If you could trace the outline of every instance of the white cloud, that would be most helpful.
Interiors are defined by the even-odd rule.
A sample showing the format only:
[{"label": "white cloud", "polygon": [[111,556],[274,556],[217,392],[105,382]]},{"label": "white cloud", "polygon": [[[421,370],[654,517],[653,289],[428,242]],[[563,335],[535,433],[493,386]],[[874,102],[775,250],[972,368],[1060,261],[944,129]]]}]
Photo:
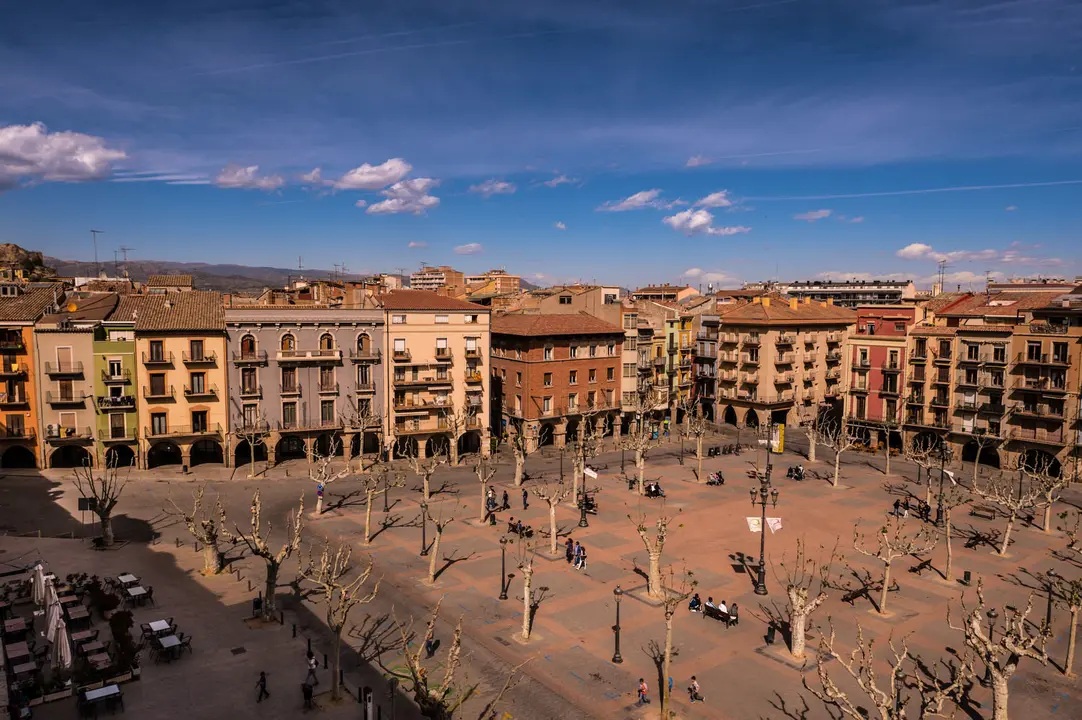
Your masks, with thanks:
[{"label": "white cloud", "polygon": [[439,181],[431,178],[415,178],[398,182],[380,192],[386,199],[369,206],[366,212],[370,214],[398,214],[407,213],[417,215],[421,215],[439,206],[440,199],[429,194],[431,190],[439,185]]},{"label": "white cloud", "polygon": [[471,255],[483,252],[483,246],[479,243],[470,243],[454,247],[454,254],[465,255]]},{"label": "white cloud", "polygon": [[[402,158],[393,158],[374,166],[366,163],[349,171],[337,180],[326,182],[336,188],[343,190],[379,190],[402,180],[407,176],[412,169],[411,165]],[[316,174],[320,172],[317,168],[312,174]]]},{"label": "white cloud", "polygon": [[851,218],[848,222],[858,224],[864,222],[864,217],[862,216],[856,216],[858,217]]},{"label": "white cloud", "polygon": [[553,188],[563,184],[572,184],[578,181],[576,178],[569,177],[566,175],[560,174],[549,180],[543,182],[544,185],[548,187]]},{"label": "white cloud", "polygon": [[514,194],[518,187],[513,183],[493,179],[489,179],[479,184],[470,187],[469,192],[482,195],[486,199],[494,195],[505,194]]},{"label": "white cloud", "polygon": [[931,246],[923,243],[912,243],[895,252],[897,257],[909,260],[920,260],[956,262],[979,261],[987,261],[1019,265],[1040,266],[1058,266],[1064,264],[1060,258],[1035,256],[1025,253],[1037,247],[1015,242],[1006,249],[1001,251],[996,249],[962,250],[945,252],[937,251]]},{"label": "white cloud", "polygon": [[688,235],[692,235],[701,233],[706,234],[723,236],[749,232],[751,228],[742,226],[726,227],[717,227],[713,226],[714,215],[708,211],[700,209],[695,211],[689,209],[664,218],[663,222],[676,230]]},{"label": "white cloud", "polygon": [[123,151],[106,147],[104,138],[68,131],[50,133],[42,122],[29,125],[12,125],[0,128],[0,192],[15,187],[21,181],[79,182],[103,179],[111,173],[113,163],[127,158]]},{"label": "white cloud", "polygon": [[734,204],[732,199],[728,190],[722,190],[710,194],[696,202],[695,205],[704,207],[717,208],[726,208],[730,207]]},{"label": "white cloud", "polygon": [[1016,211],[1018,209],[1016,205],[1011,205],[1006,207],[1005,206],[1005,211],[1010,212]]},{"label": "white cloud", "polygon": [[697,155],[689,158],[686,163],[686,167],[691,168],[704,166],[712,164],[712,160],[702,155]]},{"label": "white cloud", "polygon": [[794,219],[809,222],[815,222],[821,219],[828,217],[832,214],[832,211],[828,209],[822,209],[820,210],[816,210],[794,215]]},{"label": "white cloud", "polygon": [[407,246],[408,248],[413,249],[423,249],[428,247],[427,242],[421,241],[410,241]]},{"label": "white cloud", "polygon": [[650,208],[664,208],[664,203],[659,199],[662,191],[659,189],[653,189],[638,192],[615,203],[607,202],[597,208],[596,211],[618,212]]},{"label": "white cloud", "polygon": [[556,221],[558,222],[554,223],[554,228],[561,231],[565,231],[567,228],[565,223],[561,221]]},{"label": "white cloud", "polygon": [[723,272],[717,271],[708,271],[701,268],[694,267],[686,270],[682,275],[688,279],[711,283],[732,283],[736,282],[735,278]]},{"label": "white cloud", "polygon": [[310,172],[299,176],[303,184],[318,185],[323,184],[322,174],[320,168],[315,168]]},{"label": "white cloud", "polygon": [[259,165],[243,167],[234,164],[230,164],[221,170],[214,180],[214,184],[222,188],[245,189],[256,189],[269,192],[284,186],[284,179],[278,175],[259,175]]},{"label": "white cloud", "polygon": [[364,199],[360,199],[355,202],[355,207],[361,208],[365,208],[368,204],[367,201],[363,200]]}]

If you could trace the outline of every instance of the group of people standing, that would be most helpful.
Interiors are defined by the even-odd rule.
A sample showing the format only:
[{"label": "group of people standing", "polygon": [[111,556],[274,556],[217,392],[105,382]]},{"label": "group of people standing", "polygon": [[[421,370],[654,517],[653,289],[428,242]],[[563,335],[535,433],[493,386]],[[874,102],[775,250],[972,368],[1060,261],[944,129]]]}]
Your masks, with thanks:
[{"label": "group of people standing", "polygon": [[567,562],[573,565],[576,570],[581,570],[586,567],[587,553],[586,548],[579,542],[568,537],[565,544],[565,554]]},{"label": "group of people standing", "polygon": [[[701,689],[696,677],[694,675],[690,677],[691,682],[687,690],[689,694],[689,699],[691,703],[700,702],[705,702],[705,698],[701,693]],[[648,693],[648,686],[644,678],[639,678],[637,691],[638,699],[637,706],[650,703]],[[668,689],[670,697],[672,692],[674,683],[672,677],[668,677]]]}]

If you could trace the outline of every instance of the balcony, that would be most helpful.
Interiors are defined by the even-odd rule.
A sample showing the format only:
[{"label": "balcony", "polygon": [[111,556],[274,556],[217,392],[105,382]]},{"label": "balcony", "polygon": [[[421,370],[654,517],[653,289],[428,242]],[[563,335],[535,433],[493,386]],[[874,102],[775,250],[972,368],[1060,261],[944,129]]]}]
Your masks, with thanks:
[{"label": "balcony", "polygon": [[465,378],[465,382],[469,384],[474,384],[483,382],[483,375],[479,372],[474,372],[472,373],[466,373]]},{"label": "balcony", "polygon": [[917,346],[909,354],[909,358],[910,362],[917,362],[924,363],[927,359],[928,353],[927,346],[923,347]]},{"label": "balcony", "polygon": [[294,383],[288,384],[280,384],[279,389],[280,395],[284,397],[295,397],[301,395],[301,385]]},{"label": "balcony", "polygon": [[206,424],[208,425],[185,426],[171,426],[154,428],[148,427],[144,428],[145,437],[151,438],[172,437],[221,437],[222,432],[220,424]]},{"label": "balcony", "polygon": [[466,406],[472,408],[476,409],[482,407],[484,402],[481,396],[474,395],[472,396],[467,396],[466,401]]},{"label": "balcony", "polygon": [[833,364],[840,363],[841,359],[842,359],[841,352],[837,350],[828,351],[826,355],[826,359],[827,363]]},{"label": "balcony", "polygon": [[969,376],[965,373],[959,373],[957,381],[957,386],[967,388],[975,388],[979,387],[979,382],[976,375]]},{"label": "balcony", "polygon": [[1024,391],[1039,392],[1053,394],[1066,394],[1067,390],[1066,385],[1065,378],[1061,378],[1054,381],[1050,378],[1034,378],[1020,377],[1014,382],[1013,389],[1019,391]]},{"label": "balcony", "polygon": [[1070,366],[1070,357],[1061,355],[1032,353],[1019,353],[1016,357],[1015,365],[1034,365],[1058,367],[1066,368]]},{"label": "balcony", "polygon": [[949,352],[937,352],[933,353],[933,363],[937,365],[949,365],[952,361],[952,354]]},{"label": "balcony", "polygon": [[464,351],[464,357],[468,359],[478,359],[482,357],[481,350],[480,348],[469,348],[467,347]]},{"label": "balcony", "polygon": [[265,351],[251,351],[242,353],[232,352],[232,360],[235,365],[266,365],[268,361],[268,353]]},{"label": "balcony", "polygon": [[116,409],[127,410],[135,410],[135,397],[132,395],[122,395],[118,396],[97,396],[97,404],[100,410],[112,410]]},{"label": "balcony", "polygon": [[719,343],[724,344],[736,344],[738,341],[738,337],[737,333],[728,332],[724,333],[719,333],[718,338]]},{"label": "balcony", "polygon": [[147,386],[143,386],[143,396],[146,401],[168,401],[175,400],[175,391],[174,386],[170,385],[159,389],[153,389]]},{"label": "balcony", "polygon": [[77,390],[70,393],[57,393],[55,394],[51,391],[46,391],[45,396],[46,403],[54,406],[67,405],[83,405],[88,396],[86,392],[81,390]]},{"label": "balcony", "polygon": [[23,427],[0,427],[0,440],[23,440],[32,441],[36,439],[36,429]]},{"label": "balcony", "polygon": [[842,337],[840,333],[835,332],[826,333],[826,342],[829,344],[837,344],[842,341]]},{"label": "balcony", "polygon": [[690,369],[693,363],[690,358],[682,358],[677,366],[681,369]]},{"label": "balcony", "polygon": [[1067,434],[1062,427],[1054,431],[1050,431],[1039,428],[1025,428],[1016,426],[1008,429],[1007,436],[1009,440],[1061,446],[1065,444],[1067,439]]},{"label": "balcony", "polygon": [[949,386],[951,383],[949,374],[937,374],[930,379],[930,384],[936,386]]},{"label": "balcony", "polygon": [[901,394],[898,386],[896,385],[892,386],[884,385],[879,389],[879,395],[884,396],[898,396]]},{"label": "balcony", "polygon": [[307,349],[279,350],[276,355],[276,360],[280,363],[302,363],[306,362],[329,363],[341,362],[342,357],[342,353],[341,349],[335,348],[333,349]]},{"label": "balcony", "polygon": [[1027,419],[1042,419],[1063,420],[1065,416],[1065,410],[1063,404],[1057,404],[1036,403],[1032,404],[1025,404],[1015,407],[1012,411],[1012,415]]},{"label": "balcony", "polygon": [[666,358],[662,356],[655,356],[652,361],[655,368],[659,368],[665,366],[667,362]]},{"label": "balcony", "polygon": [[421,433],[441,432],[449,429],[448,423],[441,419],[434,423],[430,422],[410,421],[412,422],[396,422],[394,429],[395,434],[400,436]]},{"label": "balcony", "polygon": [[870,359],[865,357],[859,357],[853,359],[852,364],[852,368],[856,370],[863,369],[869,369],[871,365]]},{"label": "balcony", "polygon": [[758,366],[760,362],[758,357],[754,357],[747,353],[741,354],[741,364],[746,365],[753,365]]},{"label": "balcony", "polygon": [[981,427],[977,426],[967,427],[964,425],[960,428],[956,428],[954,432],[975,436],[982,436],[998,440],[1001,439],[1001,430],[987,427]]},{"label": "balcony", "polygon": [[454,383],[449,375],[444,376],[410,377],[395,377],[393,383],[395,387],[413,387],[442,386],[451,387]]},{"label": "balcony", "polygon": [[396,413],[428,412],[434,409],[445,407],[448,403],[439,402],[434,399],[415,399],[411,397],[396,397],[393,402],[393,406]]},{"label": "balcony", "polygon": [[849,391],[852,394],[866,394],[870,391],[868,387],[863,385],[858,385],[850,388]]},{"label": "balcony", "polygon": [[791,373],[783,373],[785,374],[776,375],[774,381],[774,385],[792,385],[794,382],[794,375]]},{"label": "balcony", "polygon": [[956,362],[960,365],[973,365],[982,363],[979,354],[970,354],[968,353],[964,356],[960,356]]},{"label": "balcony", "polygon": [[956,401],[955,406],[956,410],[967,412],[976,412],[979,408],[979,404],[974,400],[960,399]]},{"label": "balcony", "polygon": [[897,361],[892,362],[888,360],[883,362],[881,365],[881,372],[886,373],[900,373],[903,369],[902,364]]},{"label": "balcony", "polygon": [[0,377],[16,377],[26,375],[28,371],[28,366],[24,363],[5,363],[0,366]]},{"label": "balcony", "polygon": [[757,373],[745,373],[741,379],[741,383],[747,385],[753,384],[757,384],[759,380],[759,377]]},{"label": "balcony", "polygon": [[46,442],[52,445],[81,444],[93,441],[94,438],[92,428],[88,426],[80,427],[58,427],[48,426],[52,428],[52,432],[47,431],[45,437]]},{"label": "balcony", "polygon": [[411,353],[407,348],[402,350],[393,350],[392,357],[394,362],[409,362],[413,359]]},{"label": "balcony", "polygon": [[920,375],[914,374],[909,376],[907,382],[911,384],[923,385],[926,380],[926,376],[922,374]]},{"label": "balcony", "polygon": [[118,384],[130,384],[131,380],[131,371],[128,369],[123,369],[117,374],[113,374],[106,370],[101,370],[101,379],[103,383],[107,385]]},{"label": "balcony", "polygon": [[27,398],[24,392],[20,389],[14,393],[0,392],[0,407],[19,406],[28,404]]},{"label": "balcony", "polygon": [[282,432],[290,432],[313,431],[328,429],[338,429],[343,427],[343,421],[337,417],[324,419],[319,417],[308,419],[303,419],[288,421],[278,421],[277,426],[278,430]]},{"label": "balcony", "polygon": [[842,394],[841,388],[836,386],[828,387],[824,390],[823,394],[825,398],[829,398],[833,399],[840,398]]},{"label": "balcony", "polygon": [[267,434],[270,430],[270,423],[266,421],[262,421],[246,420],[242,418],[234,418],[233,430],[234,434],[240,435]]},{"label": "balcony", "polygon": [[182,353],[182,361],[185,365],[192,366],[198,365],[201,366],[217,366],[217,356],[213,353],[207,353],[194,355],[186,351]]},{"label": "balcony", "polygon": [[376,388],[374,382],[357,382],[355,385],[356,392],[360,394],[369,394],[374,393]]},{"label": "balcony", "polygon": [[261,385],[254,385],[252,386],[242,386],[239,391],[239,396],[243,399],[258,399],[262,397],[262,389]]},{"label": "balcony", "polygon": [[906,397],[907,404],[924,406],[926,399],[923,395],[915,394],[911,394]]},{"label": "balcony", "polygon": [[559,417],[565,415],[565,410],[563,406],[554,406],[549,407],[548,409],[543,408],[539,410],[539,418]]},{"label": "balcony", "polygon": [[335,383],[320,383],[318,387],[318,393],[321,395],[339,395],[339,385],[336,381]]},{"label": "balcony", "polygon": [[435,350],[435,358],[437,363],[448,363],[452,362],[453,356],[451,349],[444,347],[437,347]]},{"label": "balcony", "polygon": [[978,409],[978,413],[997,416],[1002,415],[1006,409],[1005,405],[1001,403],[985,402],[980,405]]},{"label": "balcony", "polygon": [[795,357],[794,353],[783,353],[778,355],[775,359],[775,365],[791,365],[795,361]]},{"label": "balcony", "polygon": [[744,346],[760,346],[760,335],[747,335],[742,338],[741,344]]},{"label": "balcony", "polygon": [[21,336],[12,334],[0,338],[0,351],[17,352],[25,352],[26,348],[25,343]]},{"label": "balcony", "polygon": [[832,369],[825,372],[825,377],[827,380],[836,381],[840,380],[841,376],[841,373],[839,369]]},{"label": "balcony", "polygon": [[717,375],[718,381],[725,383],[733,383],[737,382],[738,378],[738,374],[734,371],[720,371]]},{"label": "balcony", "polygon": [[141,356],[143,364],[149,366],[170,366],[174,364],[174,357],[173,353],[154,353],[148,354],[144,352]]},{"label": "balcony", "polygon": [[98,438],[103,444],[107,445],[115,443],[130,443],[136,441],[136,432],[135,428],[113,428],[111,427],[107,434]]},{"label": "balcony", "polygon": [[982,363],[986,365],[999,366],[1007,366],[1007,356],[1005,351],[998,353],[993,353],[990,355],[985,354],[982,358]]},{"label": "balcony", "polygon": [[[369,363],[378,363],[381,359],[381,350],[378,348],[363,348],[359,349],[349,349],[349,357],[352,362],[358,363],[362,362]],[[437,360],[439,356],[437,352]]]},{"label": "balcony", "polygon": [[944,408],[949,407],[949,397],[945,396],[933,396],[929,402],[930,406]]},{"label": "balcony", "polygon": [[45,362],[45,374],[51,376],[83,376],[83,364],[80,360],[75,362],[57,363]]},{"label": "balcony", "polygon": [[734,364],[738,362],[738,354],[734,352],[719,352],[718,357],[719,363]]},{"label": "balcony", "polygon": [[184,386],[183,393],[186,398],[193,399],[210,399],[217,398],[218,392],[216,385],[211,385],[198,388],[192,388],[188,386]]},{"label": "balcony", "polygon": [[795,344],[797,340],[796,335],[792,334],[780,334],[776,340],[776,345],[782,345],[786,346]]}]

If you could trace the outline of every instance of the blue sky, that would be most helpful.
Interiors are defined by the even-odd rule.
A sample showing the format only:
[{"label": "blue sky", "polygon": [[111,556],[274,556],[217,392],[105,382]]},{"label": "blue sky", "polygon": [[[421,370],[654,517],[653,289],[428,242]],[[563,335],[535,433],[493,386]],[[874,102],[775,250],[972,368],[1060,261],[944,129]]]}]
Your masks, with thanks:
[{"label": "blue sky", "polygon": [[888,276],[928,280],[942,258],[952,283],[977,288],[986,276],[1082,274],[1082,4],[1075,0],[908,0],[671,0],[425,1],[117,0],[94,3],[45,0],[6,8],[0,41],[0,238],[66,258],[91,258],[89,228],[102,229],[101,257],[124,244],[134,257],[295,266],[299,254],[309,268],[344,263],[353,271],[413,269],[423,261],[476,270],[502,265],[536,281],[593,280],[630,285],[676,280],[730,287],[743,279]]}]

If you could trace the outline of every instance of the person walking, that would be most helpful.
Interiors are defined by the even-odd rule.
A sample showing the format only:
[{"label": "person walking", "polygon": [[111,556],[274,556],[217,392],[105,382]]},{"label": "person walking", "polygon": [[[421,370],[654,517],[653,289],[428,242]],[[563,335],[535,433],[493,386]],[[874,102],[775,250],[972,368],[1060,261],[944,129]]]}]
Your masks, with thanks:
[{"label": "person walking", "polygon": [[302,685],[302,695],[304,703],[304,710],[306,711],[314,708],[313,699],[313,686],[306,680]]},{"label": "person walking", "polygon": [[577,569],[581,552],[581,547],[580,542],[576,541],[572,552],[573,560],[573,566]]},{"label": "person walking", "polygon": [[262,699],[271,697],[267,689],[267,680],[265,671],[261,671],[257,684],[258,691],[257,698],[257,703],[262,701]]},{"label": "person walking", "polygon": [[688,690],[691,703],[700,702],[705,702],[705,697],[701,695],[699,683],[697,681],[696,676],[692,675],[691,678],[691,684]]},{"label": "person walking", "polygon": [[582,571],[586,565],[586,558],[587,552],[585,546],[580,544],[577,544],[578,553],[575,562],[575,568]]},{"label": "person walking", "polygon": [[528,509],[528,491],[524,488],[522,491],[522,500],[523,510]]},{"label": "person walking", "polygon": [[316,675],[316,670],[318,667],[318,662],[313,652],[308,650],[307,657],[307,674],[305,680],[306,684],[310,682],[313,686],[319,684],[319,681]]},{"label": "person walking", "polygon": [[572,538],[568,537],[565,546],[565,554],[567,564],[572,564],[574,557],[574,542]]},{"label": "person walking", "polygon": [[510,509],[509,495],[507,491],[508,490],[504,490],[502,496],[502,509],[506,511]]},{"label": "person walking", "polygon": [[637,705],[640,706],[649,702],[648,694],[648,687],[644,679],[645,678],[639,678],[639,682],[637,690],[638,697],[638,701]]}]

